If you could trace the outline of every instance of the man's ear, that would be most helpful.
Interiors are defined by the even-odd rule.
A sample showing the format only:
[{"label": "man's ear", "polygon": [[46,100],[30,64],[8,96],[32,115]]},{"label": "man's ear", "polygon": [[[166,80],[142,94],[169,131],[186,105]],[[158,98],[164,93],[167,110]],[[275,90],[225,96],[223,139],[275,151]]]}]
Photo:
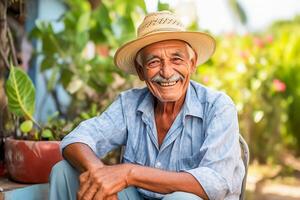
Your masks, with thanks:
[{"label": "man's ear", "polygon": [[190,61],[191,63],[191,71],[193,74],[196,70],[197,66],[197,62],[198,56],[196,52],[194,52],[194,56],[192,57]]},{"label": "man's ear", "polygon": [[136,60],[135,61],[135,68],[140,80],[142,81],[146,80],[144,78],[144,74],[141,64],[140,66]]}]

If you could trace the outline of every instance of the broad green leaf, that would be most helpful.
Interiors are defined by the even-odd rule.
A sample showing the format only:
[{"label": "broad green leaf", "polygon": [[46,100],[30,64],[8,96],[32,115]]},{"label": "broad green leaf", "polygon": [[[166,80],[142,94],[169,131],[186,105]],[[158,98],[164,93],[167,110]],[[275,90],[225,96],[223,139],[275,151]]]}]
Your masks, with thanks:
[{"label": "broad green leaf", "polygon": [[33,116],[35,103],[35,89],[33,84],[31,80],[27,74],[19,68],[16,68],[12,66],[10,68],[10,72],[9,77],[6,84],[6,91],[8,99],[8,104],[9,110],[13,113],[18,116],[24,116],[25,118],[33,120]]},{"label": "broad green leaf", "polygon": [[73,37],[75,37],[75,41],[77,48],[81,51],[83,50],[89,40],[89,36],[88,32],[79,32]]},{"label": "broad green leaf", "polygon": [[99,19],[100,26],[101,26],[100,28],[102,29],[107,28],[111,29],[111,26],[112,22],[110,18],[109,13],[110,12],[108,8],[107,8],[105,4],[103,4],[99,6],[99,10],[98,8],[95,16],[95,17]]},{"label": "broad green leaf", "polygon": [[31,131],[33,127],[33,122],[31,120],[27,120],[23,122],[22,123],[20,127],[20,128],[22,132],[27,133]]},{"label": "broad green leaf", "polygon": [[51,68],[55,66],[56,62],[56,60],[51,57],[45,57],[41,63],[41,71],[44,71]]},{"label": "broad green leaf", "polygon": [[77,23],[77,32],[81,33],[82,32],[83,32],[89,29],[89,28],[90,12],[85,12],[87,13],[83,13],[80,17]]},{"label": "broad green leaf", "polygon": [[48,91],[54,90],[54,89],[56,85],[58,80],[57,81],[58,77],[59,69],[58,67],[54,67],[51,72],[51,75],[48,81],[47,88]]},{"label": "broad green leaf", "polygon": [[91,117],[88,113],[84,112],[80,114],[81,118],[85,119],[89,119]]},{"label": "broad green leaf", "polygon": [[52,131],[49,129],[44,129],[42,132],[41,137],[42,135],[42,139],[43,138],[53,139],[54,138],[53,135]]}]

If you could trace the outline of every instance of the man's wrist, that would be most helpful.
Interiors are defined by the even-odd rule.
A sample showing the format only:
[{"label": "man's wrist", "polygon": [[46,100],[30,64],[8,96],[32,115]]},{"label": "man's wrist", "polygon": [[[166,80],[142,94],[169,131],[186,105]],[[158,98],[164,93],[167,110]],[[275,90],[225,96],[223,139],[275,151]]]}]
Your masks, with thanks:
[{"label": "man's wrist", "polygon": [[128,173],[126,179],[126,183],[127,187],[130,186],[134,186],[135,176],[135,172],[137,168],[137,166],[133,164],[126,164],[128,168]]},{"label": "man's wrist", "polygon": [[100,160],[99,162],[95,163],[91,163],[87,165],[86,169],[87,171],[91,171],[101,168],[105,166]]}]

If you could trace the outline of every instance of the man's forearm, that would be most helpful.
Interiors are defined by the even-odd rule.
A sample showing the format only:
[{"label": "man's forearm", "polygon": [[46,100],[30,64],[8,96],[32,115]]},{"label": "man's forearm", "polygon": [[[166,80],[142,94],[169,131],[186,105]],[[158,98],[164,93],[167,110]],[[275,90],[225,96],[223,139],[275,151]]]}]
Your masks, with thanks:
[{"label": "man's forearm", "polygon": [[98,168],[102,166],[103,166],[103,164],[100,159],[99,159],[88,145],[81,143],[73,143],[64,148],[63,153],[64,158],[69,161],[72,165],[80,171],[83,172],[94,168]]},{"label": "man's forearm", "polygon": [[191,174],[184,172],[173,172],[165,171],[153,168],[140,166],[138,165],[133,165],[130,172],[128,177],[127,184],[160,193],[171,193],[176,191],[180,191],[187,192],[195,194],[204,199],[208,199],[208,197],[201,185]]}]

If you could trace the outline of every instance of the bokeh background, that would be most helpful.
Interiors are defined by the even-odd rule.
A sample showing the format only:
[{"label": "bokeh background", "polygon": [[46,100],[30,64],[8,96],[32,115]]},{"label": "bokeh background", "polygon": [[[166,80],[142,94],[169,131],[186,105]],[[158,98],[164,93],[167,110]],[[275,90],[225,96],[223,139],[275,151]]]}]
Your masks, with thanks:
[{"label": "bokeh background", "polygon": [[[169,9],[178,14],[189,30],[208,32],[215,36],[218,46],[213,57],[206,63],[198,68],[192,79],[215,89],[224,91],[233,99],[239,112],[240,130],[250,148],[250,162],[247,186],[247,199],[300,199],[300,0],[172,0],[167,1],[143,0],[28,0],[26,1],[8,1],[8,23],[15,42],[18,63],[29,75],[35,86],[35,118],[42,124],[51,128],[52,132],[47,137],[51,140],[59,140],[81,121],[99,114],[112,102],[119,92],[130,88],[144,86],[137,77],[126,75],[113,65],[113,56],[117,48],[127,41],[135,37],[135,31],[145,14],[153,11]],[[11,122],[11,116],[5,106],[5,97],[3,87],[7,73],[4,67],[0,67],[1,98],[1,138],[9,135],[14,127]],[[106,159],[111,163],[117,162],[116,153],[111,153]]]}]

